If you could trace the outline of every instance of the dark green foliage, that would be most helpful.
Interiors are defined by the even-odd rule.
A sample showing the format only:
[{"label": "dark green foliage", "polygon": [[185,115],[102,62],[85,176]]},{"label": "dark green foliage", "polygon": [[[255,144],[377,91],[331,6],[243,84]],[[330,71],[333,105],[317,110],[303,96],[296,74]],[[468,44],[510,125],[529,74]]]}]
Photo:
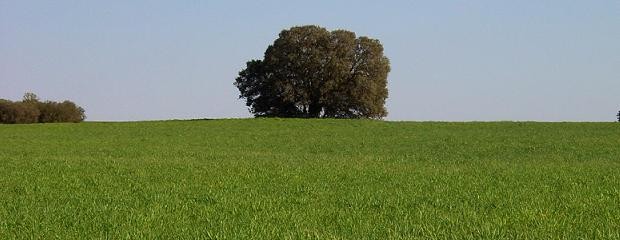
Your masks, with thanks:
[{"label": "dark green foliage", "polygon": [[620,110],[617,115],[617,119],[619,123],[620,121]]},{"label": "dark green foliage", "polygon": [[37,96],[32,93],[26,93],[21,102],[13,102],[9,100],[0,99],[0,123],[18,124],[35,123],[69,122],[82,122],[85,118],[84,109],[78,106],[74,103],[70,101],[57,102],[51,101],[40,102]]},{"label": "dark green foliage", "polygon": [[390,70],[389,61],[383,54],[383,48],[379,41],[365,37],[356,37],[355,33],[344,30],[329,31],[317,26],[301,26],[282,31],[274,43],[267,48],[263,60],[254,60],[247,62],[246,68],[240,72],[235,84],[240,92],[240,98],[245,99],[247,105],[255,116],[296,117],[316,118],[320,117],[341,118],[382,118],[388,114],[384,106],[388,94],[387,87],[387,76]]}]

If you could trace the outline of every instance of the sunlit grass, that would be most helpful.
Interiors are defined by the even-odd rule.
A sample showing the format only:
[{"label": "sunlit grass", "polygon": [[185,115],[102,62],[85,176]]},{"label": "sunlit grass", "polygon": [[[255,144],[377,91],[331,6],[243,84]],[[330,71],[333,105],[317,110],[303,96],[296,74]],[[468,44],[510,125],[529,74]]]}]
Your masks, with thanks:
[{"label": "sunlit grass", "polygon": [[0,238],[225,238],[229,239],[320,238],[375,239],[396,238],[529,238],[538,239],[561,238],[620,238],[620,123],[425,123],[342,120],[248,119],[235,120],[13,125],[0,125]]}]

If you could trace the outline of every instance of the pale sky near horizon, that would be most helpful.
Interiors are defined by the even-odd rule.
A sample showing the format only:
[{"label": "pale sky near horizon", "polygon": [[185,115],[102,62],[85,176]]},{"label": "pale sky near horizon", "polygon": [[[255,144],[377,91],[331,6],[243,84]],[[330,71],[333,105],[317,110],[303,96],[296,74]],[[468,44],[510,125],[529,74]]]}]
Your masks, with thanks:
[{"label": "pale sky near horizon", "polygon": [[115,121],[200,118],[235,118],[251,116],[232,83],[247,60],[260,58],[282,29],[297,25],[316,24],[330,29],[346,29],[381,41],[393,67],[388,80],[387,120],[440,121],[614,121],[620,106],[620,1],[605,0],[591,1],[527,0],[523,1],[471,0],[435,1],[76,1],[0,0],[0,98],[19,100],[25,91],[35,92],[43,99],[57,100],[70,99],[84,107],[89,121]]}]

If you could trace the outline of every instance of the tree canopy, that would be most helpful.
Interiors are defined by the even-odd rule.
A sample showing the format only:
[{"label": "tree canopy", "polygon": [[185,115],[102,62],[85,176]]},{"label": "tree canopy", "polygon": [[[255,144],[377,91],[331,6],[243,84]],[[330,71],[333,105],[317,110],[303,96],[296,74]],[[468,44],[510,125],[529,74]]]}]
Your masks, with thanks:
[{"label": "tree canopy", "polygon": [[340,118],[381,118],[387,115],[385,101],[388,95],[387,84],[387,77],[390,70],[389,59],[383,55],[383,47],[378,40],[362,36],[357,38],[355,33],[345,30],[330,31],[318,26],[298,26],[282,31],[272,45],[267,48],[263,60],[252,60],[247,62],[246,68],[241,71],[234,84],[239,89],[241,98],[246,100],[246,104],[255,116],[280,117],[294,117],[317,118],[321,117]]}]

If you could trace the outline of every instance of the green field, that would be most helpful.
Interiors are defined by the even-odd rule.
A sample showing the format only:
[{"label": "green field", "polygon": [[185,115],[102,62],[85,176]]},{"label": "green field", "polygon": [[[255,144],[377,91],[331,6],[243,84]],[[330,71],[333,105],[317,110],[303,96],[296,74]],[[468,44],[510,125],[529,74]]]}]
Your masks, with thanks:
[{"label": "green field", "polygon": [[580,238],[620,238],[620,123],[431,123],[348,120],[246,119],[241,120],[169,121],[156,122],[0,125],[0,239],[21,238],[63,239],[72,238],[176,238],[258,239],[303,238],[330,239],[448,238],[453,239],[479,238],[500,239],[531,238],[535,239]]}]

